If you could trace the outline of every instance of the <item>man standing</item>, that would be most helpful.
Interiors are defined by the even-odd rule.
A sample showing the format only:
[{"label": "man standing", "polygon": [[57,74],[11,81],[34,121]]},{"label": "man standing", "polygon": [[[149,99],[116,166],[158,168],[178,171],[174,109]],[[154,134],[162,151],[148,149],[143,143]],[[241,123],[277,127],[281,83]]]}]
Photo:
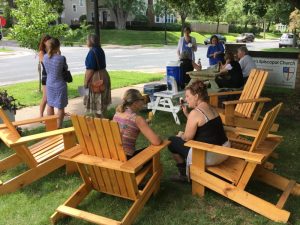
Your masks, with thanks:
[{"label": "man standing", "polygon": [[239,59],[239,63],[242,69],[243,77],[244,81],[244,85],[245,84],[247,80],[251,70],[257,67],[254,61],[251,56],[248,55],[248,50],[246,46],[243,46],[238,49],[237,55]]}]

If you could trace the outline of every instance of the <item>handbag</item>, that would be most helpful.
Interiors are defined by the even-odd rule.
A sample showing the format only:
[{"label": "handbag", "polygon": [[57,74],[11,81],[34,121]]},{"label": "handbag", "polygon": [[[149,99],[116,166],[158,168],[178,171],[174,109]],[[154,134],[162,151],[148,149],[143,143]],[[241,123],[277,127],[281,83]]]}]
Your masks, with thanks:
[{"label": "handbag", "polygon": [[[104,92],[106,88],[105,89],[105,85],[103,79],[101,79],[100,75],[99,70],[97,70],[90,79],[88,83],[90,83],[90,88],[93,93],[100,93]],[[96,54],[95,51],[92,50],[94,53],[96,60],[98,69],[100,68],[99,65],[98,59]],[[96,78],[98,80],[95,80],[95,75],[96,77],[97,75],[98,79]],[[93,77],[93,81],[91,82],[90,82],[92,79]]]},{"label": "handbag", "polygon": [[62,74],[64,81],[68,82],[69,83],[73,81],[73,80],[72,76],[70,72],[67,68],[68,68],[66,61],[66,59],[64,56],[65,62],[65,64],[63,68]]}]

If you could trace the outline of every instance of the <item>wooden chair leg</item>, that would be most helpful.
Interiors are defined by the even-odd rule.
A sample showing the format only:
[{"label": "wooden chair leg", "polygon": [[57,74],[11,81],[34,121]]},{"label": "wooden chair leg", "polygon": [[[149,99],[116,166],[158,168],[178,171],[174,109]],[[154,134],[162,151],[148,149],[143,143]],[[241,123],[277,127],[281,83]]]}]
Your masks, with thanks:
[{"label": "wooden chair leg", "polygon": [[[63,204],[63,206],[66,206],[76,208],[85,197],[89,194],[92,189],[91,185],[89,185],[85,183],[83,183]],[[50,218],[52,224],[54,224],[60,219],[66,216],[66,215],[60,212],[55,212]]]},{"label": "wooden chair leg", "polygon": [[250,209],[257,213],[262,215],[274,221],[279,222],[287,222],[290,215],[290,212],[278,208],[274,205],[250,193],[236,187],[216,177],[205,172],[198,173],[200,174],[194,175],[193,179],[197,182],[214,191]]},{"label": "wooden chair leg", "polygon": [[153,175],[150,179],[141,193],[140,197],[135,201],[121,222],[122,225],[129,225],[133,223],[139,212],[143,207],[155,190],[156,186],[157,188],[157,183],[159,180],[161,176],[161,171],[159,171],[154,174]]},{"label": "wooden chair leg", "polygon": [[[272,172],[263,168],[264,167],[259,166],[255,171],[255,175],[254,173],[255,179],[256,179],[271,186],[283,191],[285,191],[285,189],[288,185],[290,181],[290,180]],[[300,184],[296,183],[292,191],[291,192],[292,195],[295,195],[300,196]]]},{"label": "wooden chair leg", "polygon": [[58,160],[58,155],[50,160],[44,162],[37,166],[37,167],[30,169],[16,177],[4,183],[0,186],[0,195],[13,192],[20,188],[25,186],[41,178],[42,177],[63,166],[66,163],[62,160]]}]

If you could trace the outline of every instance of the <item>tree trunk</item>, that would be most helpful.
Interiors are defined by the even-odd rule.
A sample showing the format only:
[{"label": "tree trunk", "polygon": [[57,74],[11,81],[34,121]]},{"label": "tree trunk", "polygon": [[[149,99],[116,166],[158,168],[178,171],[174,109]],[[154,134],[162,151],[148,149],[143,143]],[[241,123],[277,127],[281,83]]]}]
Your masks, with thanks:
[{"label": "tree trunk", "polygon": [[183,33],[185,25],[186,17],[188,17],[184,15],[180,15],[181,19],[181,38],[183,35]]},{"label": "tree trunk", "polygon": [[268,33],[270,31],[270,27],[272,22],[271,18],[268,22],[268,24],[266,30]]},{"label": "tree trunk", "polygon": [[122,30],[126,29],[126,23],[128,15],[129,14],[122,9],[116,6],[115,6],[112,11],[113,11],[116,21],[115,20],[116,24],[116,28],[120,30]]},{"label": "tree trunk", "polygon": [[218,16],[217,20],[217,24],[216,33],[219,33],[219,28],[220,18]]},{"label": "tree trunk", "polygon": [[150,27],[154,25],[154,17],[155,17],[154,13],[153,0],[148,0],[148,5],[146,13],[146,15],[148,19],[148,26]]}]

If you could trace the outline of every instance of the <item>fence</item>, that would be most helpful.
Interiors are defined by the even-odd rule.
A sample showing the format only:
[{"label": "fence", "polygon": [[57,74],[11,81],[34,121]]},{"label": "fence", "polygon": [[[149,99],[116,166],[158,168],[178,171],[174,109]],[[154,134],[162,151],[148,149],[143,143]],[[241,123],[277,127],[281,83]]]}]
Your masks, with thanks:
[{"label": "fence", "polygon": [[[196,32],[200,32],[215,33],[217,32],[217,24],[215,23],[211,24],[205,23],[196,22],[192,22],[191,25],[191,27],[192,31]],[[229,29],[229,25],[227,24],[219,24],[218,34],[219,33],[228,33]]]}]

